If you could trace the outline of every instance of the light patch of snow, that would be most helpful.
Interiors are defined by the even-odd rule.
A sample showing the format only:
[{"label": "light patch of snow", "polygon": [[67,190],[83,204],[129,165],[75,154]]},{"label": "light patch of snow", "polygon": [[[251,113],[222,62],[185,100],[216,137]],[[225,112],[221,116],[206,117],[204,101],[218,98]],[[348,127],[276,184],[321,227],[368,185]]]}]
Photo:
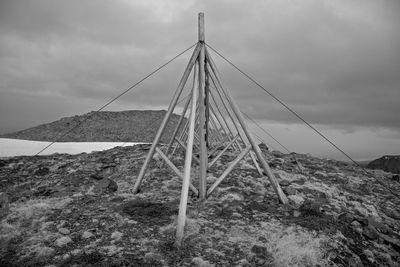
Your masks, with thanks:
[{"label": "light patch of snow", "polygon": [[[121,142],[56,142],[39,155],[48,155],[56,153],[78,154],[84,152],[89,153],[95,151],[100,151],[110,149],[119,146],[130,146],[140,144],[147,144],[149,143]],[[35,141],[14,139],[4,138],[0,138],[0,157],[25,156],[29,156],[34,155],[51,143],[52,142]]]}]

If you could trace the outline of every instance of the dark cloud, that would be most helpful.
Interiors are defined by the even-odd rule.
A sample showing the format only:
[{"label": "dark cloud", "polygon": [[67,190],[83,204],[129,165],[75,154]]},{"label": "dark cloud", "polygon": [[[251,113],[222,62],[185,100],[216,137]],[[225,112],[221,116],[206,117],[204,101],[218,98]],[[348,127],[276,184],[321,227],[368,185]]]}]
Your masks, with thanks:
[{"label": "dark cloud", "polygon": [[[1,132],[13,131],[73,114],[94,110],[179,52],[197,41],[197,12],[206,12],[206,41],[221,52],[309,121],[322,127],[338,128],[345,132],[351,132],[360,127],[364,129],[389,128],[391,137],[400,130],[399,110],[400,88],[400,33],[399,2],[395,0],[379,1],[323,1],[311,0],[283,1],[279,0],[259,1],[202,1],[198,0],[184,1],[141,0],[61,1],[48,0],[24,1],[2,0],[0,4],[0,80]],[[212,52],[226,83],[244,111],[256,119],[287,124],[298,123],[297,119]],[[186,65],[190,51],[169,66],[108,108],[112,109],[166,107]]]}]

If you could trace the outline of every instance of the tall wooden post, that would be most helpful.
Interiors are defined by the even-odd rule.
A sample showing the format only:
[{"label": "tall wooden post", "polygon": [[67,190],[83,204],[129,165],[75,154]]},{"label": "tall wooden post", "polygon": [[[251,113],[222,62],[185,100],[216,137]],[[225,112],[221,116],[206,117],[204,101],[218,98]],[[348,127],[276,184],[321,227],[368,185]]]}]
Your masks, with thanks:
[{"label": "tall wooden post", "polygon": [[187,146],[185,158],[184,173],[184,177],[182,185],[181,195],[177,223],[176,237],[175,246],[179,247],[181,246],[184,234],[184,228],[186,220],[186,213],[188,196],[189,190],[191,169],[192,157],[194,137],[195,119],[197,97],[198,83],[198,74],[195,66],[193,87],[192,96],[191,108],[189,122],[189,130]]},{"label": "tall wooden post", "polygon": [[199,67],[199,123],[200,153],[200,164],[199,187],[199,195],[201,199],[205,199],[207,191],[206,186],[206,181],[208,161],[207,145],[206,114],[207,105],[206,104],[205,78],[205,46],[204,42],[205,40],[204,17],[204,13],[199,13],[198,18],[199,43],[201,48],[198,61]]},{"label": "tall wooden post", "polygon": [[[207,149],[211,148],[210,147],[209,140],[209,134],[210,128],[209,129],[210,110],[210,101],[209,97],[210,93],[209,80],[209,76],[207,72],[207,68],[205,68],[205,98],[206,108],[205,115],[206,133],[206,141]],[[204,65],[206,65],[206,62],[204,62]]]}]

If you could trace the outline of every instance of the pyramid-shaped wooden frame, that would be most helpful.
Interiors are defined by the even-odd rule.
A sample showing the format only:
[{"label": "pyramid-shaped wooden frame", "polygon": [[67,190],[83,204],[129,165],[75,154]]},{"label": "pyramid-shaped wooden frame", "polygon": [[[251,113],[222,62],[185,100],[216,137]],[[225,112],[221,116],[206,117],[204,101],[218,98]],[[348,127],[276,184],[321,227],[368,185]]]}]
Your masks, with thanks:
[{"label": "pyramid-shaped wooden frame", "polygon": [[[208,52],[205,42],[204,25],[204,13],[198,15],[199,39],[163,120],[159,128],[143,165],[134,185],[133,192],[138,193],[149,164],[155,153],[158,153],[168,166],[183,180],[177,225],[176,245],[180,247],[183,237],[189,188],[196,196],[205,200],[245,156],[249,155],[258,171],[262,175],[266,174],[281,202],[285,205],[288,201],[280,186],[263,156],[257,144],[252,136],[240,110],[228,91],[224,87],[215,64]],[[159,143],[166,126],[178,102],[192,70],[193,70],[193,84],[188,98],[185,104],[180,118],[176,126],[169,144],[162,150]],[[227,168],[211,187],[207,188],[207,172],[228,149],[238,153],[237,157],[231,162]],[[184,169],[182,173],[169,158],[175,151],[178,145],[186,151]],[[198,164],[199,173],[198,190],[191,182],[192,159]],[[198,157],[193,154],[194,149],[198,151]],[[188,119],[184,118],[189,111]]]}]

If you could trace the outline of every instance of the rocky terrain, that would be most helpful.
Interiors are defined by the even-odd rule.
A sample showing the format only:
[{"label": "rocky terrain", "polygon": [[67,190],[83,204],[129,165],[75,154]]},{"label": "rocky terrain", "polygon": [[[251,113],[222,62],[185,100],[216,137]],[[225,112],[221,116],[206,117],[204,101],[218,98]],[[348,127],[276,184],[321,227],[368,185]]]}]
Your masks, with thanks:
[{"label": "rocky terrain", "polygon": [[400,155],[387,155],[372,161],[367,165],[367,168],[374,169],[380,169],[389,172],[400,174]]},{"label": "rocky terrain", "polygon": [[[259,176],[249,158],[242,162],[224,181],[211,197],[203,202],[192,196],[188,205],[188,217],[183,248],[178,249],[173,246],[177,213],[181,186],[180,179],[165,165],[153,160],[139,194],[132,194],[131,190],[149,147],[145,144],[131,147],[118,147],[106,151],[75,155],[59,154],[44,156],[7,158],[0,161],[0,199],[1,207],[0,246],[0,266],[400,266],[400,199],[389,192],[387,188],[400,192],[400,182],[398,176],[379,170],[373,172],[379,184],[351,164],[294,153],[285,154],[275,151],[263,151],[291,204],[286,206],[280,204],[267,178]],[[233,153],[227,153],[212,168],[208,178],[208,186],[219,176],[234,157]],[[183,165],[183,152],[179,152],[173,160],[179,167]]]},{"label": "rocky terrain", "polygon": [[[86,114],[63,118],[56,121],[13,133],[0,135],[0,137],[7,138],[41,141],[76,142],[152,142],[160,124],[166,112],[165,110],[156,111],[146,110],[148,111],[133,110],[129,111],[113,112],[109,111],[91,112]],[[179,119],[179,115],[173,114],[166,127],[163,137],[162,142],[168,142]],[[63,135],[69,130],[80,124],[82,121],[83,123],[58,140],[59,137]]]}]

